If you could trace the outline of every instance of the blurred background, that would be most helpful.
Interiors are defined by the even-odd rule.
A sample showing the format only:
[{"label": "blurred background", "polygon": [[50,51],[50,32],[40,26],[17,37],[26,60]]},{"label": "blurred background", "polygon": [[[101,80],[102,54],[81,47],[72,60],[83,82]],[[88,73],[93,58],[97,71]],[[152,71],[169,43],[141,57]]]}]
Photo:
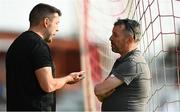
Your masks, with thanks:
[{"label": "blurred background", "polygon": [[93,92],[94,85],[105,78],[109,73],[114,62],[119,55],[112,52],[110,46],[109,38],[111,34],[114,22],[119,18],[127,18],[134,19],[141,23],[142,27],[142,37],[139,48],[149,65],[151,73],[151,88],[152,86],[151,96],[146,106],[147,106],[146,110],[150,112],[155,112],[159,111],[168,112],[180,112],[180,12],[180,0],[33,0],[29,1],[21,0],[0,0],[0,111],[4,111],[6,104],[6,89],[5,80],[6,76],[5,67],[5,59],[6,53],[10,45],[18,35],[29,29],[29,20],[28,22],[29,13],[34,6],[39,3],[46,3],[54,6],[60,9],[62,13],[62,17],[60,19],[59,31],[56,37],[50,46],[53,59],[56,69],[56,73],[57,77],[65,76],[71,72],[83,70],[86,72],[86,78],[81,82],[74,85],[67,85],[60,90],[57,91],[57,111],[99,111],[101,102],[98,102]]}]

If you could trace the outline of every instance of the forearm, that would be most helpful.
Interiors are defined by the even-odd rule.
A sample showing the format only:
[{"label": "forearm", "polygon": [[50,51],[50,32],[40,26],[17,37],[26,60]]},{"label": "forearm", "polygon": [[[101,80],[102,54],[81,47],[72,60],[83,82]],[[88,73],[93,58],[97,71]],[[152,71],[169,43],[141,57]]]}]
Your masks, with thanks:
[{"label": "forearm", "polygon": [[101,97],[106,96],[104,95],[110,91],[112,90],[107,90],[110,88],[104,88],[104,85],[101,83],[100,83],[96,85],[94,91],[96,96],[103,96]]},{"label": "forearm", "polygon": [[96,96],[101,103],[106,97],[107,97],[112,94],[115,90],[115,89],[112,90],[103,94],[96,94],[95,92]]},{"label": "forearm", "polygon": [[79,72],[75,72],[71,73],[67,76],[60,78],[53,78],[52,76],[52,72],[51,67],[45,67],[41,68],[35,71],[35,73],[41,88],[46,92],[52,92],[63,87],[66,83],[71,83],[73,84],[79,81],[83,78],[83,75],[81,74],[85,73],[83,71]]},{"label": "forearm", "polygon": [[61,89],[68,81],[67,77],[62,77],[64,78],[54,78],[54,82],[55,82],[54,86],[54,90]]},{"label": "forearm", "polygon": [[115,88],[119,86],[123,83],[125,82],[121,80],[120,80],[117,78],[112,74],[111,76],[107,77],[104,81],[99,83],[99,84],[96,85],[94,90],[95,94],[99,99],[103,99],[107,97],[112,94],[115,90]]},{"label": "forearm", "polygon": [[68,76],[60,78],[53,78],[49,84],[49,92],[52,92],[58,90],[56,89],[61,89],[67,82],[68,84],[69,79],[68,81]]}]

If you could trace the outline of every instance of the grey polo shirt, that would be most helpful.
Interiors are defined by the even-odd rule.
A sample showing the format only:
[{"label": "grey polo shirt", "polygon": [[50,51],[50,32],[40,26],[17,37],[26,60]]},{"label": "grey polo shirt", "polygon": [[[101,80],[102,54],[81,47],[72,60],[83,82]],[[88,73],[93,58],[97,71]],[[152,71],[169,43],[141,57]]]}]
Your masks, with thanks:
[{"label": "grey polo shirt", "polygon": [[144,111],[145,107],[146,104],[150,96],[150,73],[149,68],[145,60],[141,55],[140,51],[138,50],[134,50],[130,52],[123,58],[118,58],[114,64],[112,69],[109,75],[113,75],[112,74],[119,79],[124,81],[124,83],[116,88],[115,92],[106,98],[104,100],[102,104],[102,111]]}]

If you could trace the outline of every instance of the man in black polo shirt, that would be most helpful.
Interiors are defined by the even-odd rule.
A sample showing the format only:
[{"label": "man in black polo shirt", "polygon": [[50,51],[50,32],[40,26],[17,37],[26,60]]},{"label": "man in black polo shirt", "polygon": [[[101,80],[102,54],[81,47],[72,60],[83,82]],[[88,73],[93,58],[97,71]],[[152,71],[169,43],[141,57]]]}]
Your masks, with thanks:
[{"label": "man in black polo shirt", "polygon": [[141,55],[140,51],[138,49],[137,51],[138,43],[140,40],[140,25],[137,21],[128,19],[119,19],[114,23],[114,27],[112,31],[112,35],[110,38],[111,43],[112,51],[121,55],[121,57],[117,59],[113,66],[113,67],[109,75],[104,81],[100,83],[95,86],[95,94],[99,100],[100,101],[102,102],[102,111],[145,111],[145,107],[147,103],[150,96],[150,75],[149,68],[145,60]]},{"label": "man in black polo shirt", "polygon": [[56,106],[55,97],[55,90],[62,88],[66,84],[71,84],[75,83],[79,81],[83,78],[83,72],[76,72],[72,73],[65,77],[61,78],[55,78],[55,73],[51,55],[50,50],[46,42],[51,42],[53,38],[58,30],[59,17],[61,16],[60,10],[52,6],[45,4],[40,3],[34,7],[30,13],[29,19],[30,23],[30,27],[28,31],[26,31],[19,36],[12,44],[8,50],[6,58],[6,66],[7,98],[7,110],[10,111],[21,111],[19,110],[28,111],[32,110],[39,111],[55,111]]}]

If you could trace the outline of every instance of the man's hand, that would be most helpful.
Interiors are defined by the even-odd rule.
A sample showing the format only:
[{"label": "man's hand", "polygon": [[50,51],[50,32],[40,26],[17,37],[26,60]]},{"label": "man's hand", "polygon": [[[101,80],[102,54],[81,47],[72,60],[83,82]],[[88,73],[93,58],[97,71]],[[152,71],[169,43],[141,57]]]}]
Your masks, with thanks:
[{"label": "man's hand", "polygon": [[82,71],[79,71],[81,72],[75,72],[71,73],[66,77],[68,77],[68,81],[67,84],[73,84],[77,82],[78,82],[84,78],[84,75],[82,75],[86,72]]}]

